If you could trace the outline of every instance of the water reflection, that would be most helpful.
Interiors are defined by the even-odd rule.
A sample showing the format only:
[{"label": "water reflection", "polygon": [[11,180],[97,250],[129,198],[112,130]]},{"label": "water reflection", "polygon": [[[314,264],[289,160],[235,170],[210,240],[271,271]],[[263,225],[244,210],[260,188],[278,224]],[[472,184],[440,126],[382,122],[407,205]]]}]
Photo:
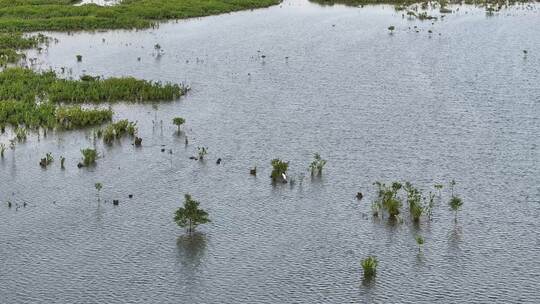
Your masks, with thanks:
[{"label": "water reflection", "polygon": [[177,256],[179,262],[183,265],[187,267],[191,267],[196,268],[201,264],[202,260],[205,256],[207,243],[207,238],[205,234],[198,232],[191,234],[192,235],[187,234],[179,236],[176,243],[178,252]]},{"label": "water reflection", "polygon": [[460,245],[462,242],[462,227],[456,224],[451,231],[448,239],[449,249],[459,251],[460,247]]}]

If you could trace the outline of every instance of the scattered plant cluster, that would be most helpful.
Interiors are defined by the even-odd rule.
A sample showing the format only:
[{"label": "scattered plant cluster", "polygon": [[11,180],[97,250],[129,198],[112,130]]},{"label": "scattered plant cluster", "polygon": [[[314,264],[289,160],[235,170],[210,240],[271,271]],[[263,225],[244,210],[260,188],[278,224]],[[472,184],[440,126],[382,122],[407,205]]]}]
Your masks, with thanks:
[{"label": "scattered plant cluster", "polygon": [[103,141],[107,144],[113,144],[114,140],[126,135],[133,137],[136,135],[137,131],[136,122],[131,122],[126,119],[109,124],[104,130],[103,133]]}]

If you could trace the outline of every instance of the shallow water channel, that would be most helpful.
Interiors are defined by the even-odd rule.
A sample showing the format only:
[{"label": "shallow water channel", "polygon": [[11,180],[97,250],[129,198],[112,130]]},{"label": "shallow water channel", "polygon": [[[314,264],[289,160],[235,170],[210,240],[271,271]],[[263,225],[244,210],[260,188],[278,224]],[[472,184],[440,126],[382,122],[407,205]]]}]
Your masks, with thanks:
[{"label": "shallow water channel", "polygon": [[[48,134],[16,146],[0,162],[0,303],[435,303],[539,303],[540,297],[540,8],[519,6],[489,17],[482,8],[464,7],[436,22],[405,19],[390,6],[353,7],[320,5],[298,0],[270,8],[161,24],[158,28],[140,31],[112,31],[89,33],[46,33],[59,40],[40,53],[32,50],[27,56],[38,58],[35,69],[66,69],[65,78],[84,74],[135,77],[159,81],[182,82],[193,87],[190,93],[179,101],[157,104],[115,104],[115,118],[136,120],[144,147],[134,148],[129,138],[106,147],[98,140],[95,144],[102,157],[95,168],[77,169],[81,149],[94,146],[91,130]],[[427,193],[438,182],[446,185],[436,203],[433,220],[414,226],[406,215],[402,225],[372,218],[370,206],[375,196],[374,181],[410,181]],[[182,204],[184,193],[190,193],[209,212],[212,223],[198,227],[198,234],[189,239],[173,221],[173,212]],[[273,157],[290,161],[290,173],[297,183],[272,186],[269,177]],[[457,180],[456,190],[465,202],[456,222],[448,206],[448,181]],[[380,262],[375,280],[363,281],[360,259],[375,254]],[[315,151],[329,161],[321,178],[310,178],[307,168]],[[206,162],[190,161],[199,145],[209,148]],[[171,120],[175,116],[186,117],[187,124],[179,137]],[[49,151],[57,160],[46,170],[37,163]],[[413,236],[423,234],[426,243],[419,252]],[[100,204],[93,185],[102,182]],[[66,170],[60,170],[59,155],[66,156]],[[257,178],[248,173],[252,166],[259,168]],[[153,45],[160,44],[164,54],[157,55]],[[357,191],[364,192],[364,200],[355,200]],[[386,29],[391,25],[397,27],[393,34]],[[110,204],[116,198],[120,206]]]}]

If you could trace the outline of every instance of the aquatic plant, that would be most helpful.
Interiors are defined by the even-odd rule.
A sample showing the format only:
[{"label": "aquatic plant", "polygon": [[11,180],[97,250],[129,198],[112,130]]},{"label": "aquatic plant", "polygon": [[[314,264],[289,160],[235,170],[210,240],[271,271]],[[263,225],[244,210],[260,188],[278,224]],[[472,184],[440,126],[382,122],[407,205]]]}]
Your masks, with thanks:
[{"label": "aquatic plant", "polygon": [[111,120],[113,113],[111,109],[83,109],[77,105],[72,107],[60,107],[56,109],[55,118],[56,116],[57,125],[63,129],[68,130],[85,127],[98,125],[102,124]]},{"label": "aquatic plant", "polygon": [[185,119],[181,117],[176,117],[174,118],[173,119],[173,124],[177,126],[178,128],[178,133],[180,133],[180,129],[181,125],[183,125],[185,123]]},{"label": "aquatic plant", "polygon": [[195,229],[198,225],[207,223],[211,222],[206,211],[200,208],[199,207],[200,203],[192,199],[191,195],[185,193],[185,199],[183,207],[178,208],[175,213],[174,220],[178,226],[187,228],[188,233],[191,234]]},{"label": "aquatic plant", "polygon": [[270,176],[273,182],[279,181],[286,182],[287,182],[287,172],[289,164],[288,162],[285,162],[279,159],[274,159],[271,161],[272,169],[271,176]]},{"label": "aquatic plant", "polygon": [[454,188],[456,184],[456,182],[453,178],[450,183],[451,195],[452,196],[454,196]]},{"label": "aquatic plant", "polygon": [[52,163],[54,159],[51,153],[49,152],[47,152],[45,157],[40,160],[40,166],[45,168],[50,164]]},{"label": "aquatic plant", "polygon": [[94,149],[89,148],[85,149],[82,149],[81,152],[83,156],[83,160],[82,164],[85,166],[89,166],[95,164],[97,157],[98,159],[98,154],[96,150]]},{"label": "aquatic plant", "polygon": [[17,127],[15,130],[15,136],[18,142],[23,142],[27,140],[27,129],[23,127]]},{"label": "aquatic plant", "polygon": [[407,194],[407,201],[409,205],[409,209],[411,217],[412,217],[414,222],[418,223],[425,209],[422,203],[422,196],[421,192],[410,183],[406,181],[404,188]]},{"label": "aquatic plant", "polygon": [[455,216],[455,220],[457,223],[457,214],[459,210],[463,204],[463,201],[457,196],[453,195],[450,200],[449,203],[449,205],[452,211],[454,211]]},{"label": "aquatic plant", "polygon": [[200,161],[204,160],[204,158],[208,153],[208,148],[204,147],[199,147],[197,148],[198,150],[198,158]]},{"label": "aquatic plant", "polygon": [[374,256],[368,256],[368,257],[362,260],[361,263],[364,273],[364,278],[369,279],[376,275],[377,265],[378,267],[378,261],[376,257]]},{"label": "aquatic plant", "polygon": [[415,235],[415,239],[418,246],[418,247],[420,253],[421,247],[424,243],[425,242],[424,238],[421,235],[417,235],[416,237]]},{"label": "aquatic plant", "polygon": [[103,141],[107,144],[112,144],[115,139],[119,139],[125,135],[130,135],[128,136],[134,137],[137,132],[136,122],[131,122],[126,119],[124,119],[108,125],[103,132]]},{"label": "aquatic plant", "polygon": [[378,202],[373,202],[371,206],[371,210],[374,217],[378,217],[382,208],[381,204]]},{"label": "aquatic plant", "polygon": [[0,82],[2,86],[0,93],[0,100],[9,100],[26,101],[32,103],[39,99],[56,103],[77,103],[122,102],[164,101],[177,99],[189,91],[189,87],[183,85],[139,80],[131,77],[113,78],[102,79],[98,77],[81,80],[72,80],[59,78],[54,71],[38,72],[29,69],[13,67],[0,71]]},{"label": "aquatic plant", "polygon": [[[10,68],[0,71],[0,101],[0,126],[10,125],[15,128],[22,126],[32,129],[40,127],[45,130],[54,128],[69,129],[81,128],[103,124],[111,120],[113,113],[111,109],[85,109],[78,106],[58,106],[58,103],[73,103],[156,100],[172,100],[184,94],[188,88],[177,85],[155,83],[129,78],[116,78],[80,81],[59,79],[54,72],[35,72],[29,69],[17,68]],[[129,133],[134,133],[135,129],[130,126]]]},{"label": "aquatic plant", "polygon": [[433,213],[434,201],[435,195],[431,192],[430,191],[428,197],[425,197],[423,198],[424,202],[424,212],[427,216],[429,220],[432,220]]},{"label": "aquatic plant", "polygon": [[393,182],[391,186],[387,186],[383,183],[377,182],[374,184],[378,187],[377,194],[377,198],[375,203],[387,212],[391,218],[396,218],[400,213],[400,209],[402,205],[401,198],[398,197],[398,192],[402,187],[401,183],[397,182]]},{"label": "aquatic plant", "polygon": [[318,176],[322,175],[322,173],[323,169],[327,162],[327,161],[322,159],[319,153],[315,153],[314,155],[314,159],[310,165],[309,166],[310,170],[312,175],[316,175]]},{"label": "aquatic plant", "polygon": [[434,187],[437,191],[438,190],[439,197],[442,195],[441,190],[443,189],[443,185],[441,184],[435,184]]},{"label": "aquatic plant", "polygon": [[100,201],[100,192],[102,188],[102,184],[100,182],[96,182],[98,183],[95,183],[95,186],[94,184],[96,191],[97,189],[97,193],[98,201]]}]

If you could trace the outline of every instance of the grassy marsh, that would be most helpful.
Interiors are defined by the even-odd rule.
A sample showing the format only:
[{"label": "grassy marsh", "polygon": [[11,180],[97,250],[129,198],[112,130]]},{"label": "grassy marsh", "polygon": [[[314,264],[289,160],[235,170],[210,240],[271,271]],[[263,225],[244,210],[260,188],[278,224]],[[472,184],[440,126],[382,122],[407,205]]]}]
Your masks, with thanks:
[{"label": "grassy marsh", "polygon": [[164,84],[131,78],[132,77],[101,79],[93,77],[88,77],[83,80],[69,80],[58,78],[53,71],[39,73],[29,69],[19,68],[9,68],[0,72],[0,126],[10,125],[14,127],[21,125],[31,128],[41,127],[70,129],[79,128],[101,124],[111,120],[113,113],[111,109],[84,109],[77,105],[83,103],[119,102],[166,101],[174,100],[185,94],[190,88],[181,85],[173,84]]}]

